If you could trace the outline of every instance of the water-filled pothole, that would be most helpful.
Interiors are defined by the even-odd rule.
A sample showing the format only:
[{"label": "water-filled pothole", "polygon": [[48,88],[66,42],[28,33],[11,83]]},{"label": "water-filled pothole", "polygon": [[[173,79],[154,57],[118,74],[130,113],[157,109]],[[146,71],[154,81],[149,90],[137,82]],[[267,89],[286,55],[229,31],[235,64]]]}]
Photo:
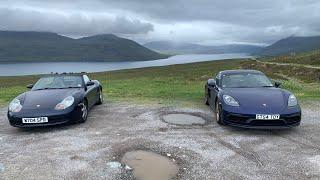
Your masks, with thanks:
[{"label": "water-filled pothole", "polygon": [[132,168],[133,170],[133,174],[137,179],[146,180],[166,180],[173,179],[177,176],[179,169],[175,162],[174,162],[168,158],[152,152],[137,150],[138,151],[133,151],[125,153],[121,160],[121,163],[125,164]]},{"label": "water-filled pothole", "polygon": [[206,120],[199,116],[194,115],[190,114],[182,113],[173,113],[171,114],[167,114],[162,116],[163,121],[167,123],[179,125],[202,125],[206,124]]}]

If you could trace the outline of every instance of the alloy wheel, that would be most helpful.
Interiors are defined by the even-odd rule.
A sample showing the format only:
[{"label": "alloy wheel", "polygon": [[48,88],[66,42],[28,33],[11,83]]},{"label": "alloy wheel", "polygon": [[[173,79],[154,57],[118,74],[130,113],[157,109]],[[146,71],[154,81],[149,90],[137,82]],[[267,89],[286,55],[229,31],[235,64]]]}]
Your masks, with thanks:
[{"label": "alloy wheel", "polygon": [[103,101],[103,94],[101,90],[100,89],[99,97],[101,104]]},{"label": "alloy wheel", "polygon": [[218,101],[216,104],[216,121],[219,122],[220,120],[220,109]]},{"label": "alloy wheel", "polygon": [[85,120],[87,117],[88,112],[86,104],[83,104],[81,111],[82,111],[82,118]]}]

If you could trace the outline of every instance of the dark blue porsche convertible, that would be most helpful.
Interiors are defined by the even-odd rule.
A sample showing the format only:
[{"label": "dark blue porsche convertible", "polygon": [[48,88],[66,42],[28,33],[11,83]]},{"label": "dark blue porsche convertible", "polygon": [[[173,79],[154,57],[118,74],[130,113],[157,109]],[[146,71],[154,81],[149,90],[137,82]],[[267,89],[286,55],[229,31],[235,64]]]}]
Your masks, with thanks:
[{"label": "dark blue porsche convertible", "polygon": [[7,116],[11,125],[17,127],[27,127],[44,126],[60,124],[71,122],[85,122],[87,119],[89,109],[96,104],[102,104],[103,100],[102,85],[96,80],[90,80],[88,76],[84,74],[53,74],[40,78],[35,85],[31,84],[27,87],[31,90],[23,93],[13,99],[9,105]]},{"label": "dark blue porsche convertible", "polygon": [[259,71],[253,70],[228,70],[219,72],[215,78],[216,79],[209,79],[205,86],[205,103],[211,107],[215,112],[216,121],[222,125],[227,125],[251,128],[277,128],[294,127],[300,125],[301,117],[301,110],[296,97],[289,91],[279,88],[280,83],[273,84],[269,78],[266,75]]}]

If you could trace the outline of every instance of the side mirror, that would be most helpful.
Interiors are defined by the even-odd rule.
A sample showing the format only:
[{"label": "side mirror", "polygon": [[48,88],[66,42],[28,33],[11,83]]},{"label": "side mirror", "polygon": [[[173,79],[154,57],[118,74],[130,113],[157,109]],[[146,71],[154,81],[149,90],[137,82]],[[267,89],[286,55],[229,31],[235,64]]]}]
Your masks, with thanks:
[{"label": "side mirror", "polygon": [[31,84],[27,85],[28,90],[29,89],[32,89],[34,85],[32,84]]},{"label": "side mirror", "polygon": [[280,87],[282,83],[280,82],[275,82],[274,84],[276,88],[279,88]]},{"label": "side mirror", "polygon": [[90,81],[86,83],[86,86],[91,86],[95,84],[93,81]]},{"label": "side mirror", "polygon": [[209,79],[207,82],[208,86],[212,87],[216,86],[216,82],[215,79]]}]

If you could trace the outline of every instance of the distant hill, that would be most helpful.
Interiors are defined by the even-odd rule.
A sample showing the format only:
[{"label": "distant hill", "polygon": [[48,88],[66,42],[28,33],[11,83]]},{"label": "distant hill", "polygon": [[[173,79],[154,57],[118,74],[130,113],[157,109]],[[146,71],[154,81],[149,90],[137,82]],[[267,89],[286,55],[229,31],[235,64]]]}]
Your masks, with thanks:
[{"label": "distant hill", "polygon": [[320,49],[320,36],[306,37],[298,37],[293,36],[280,40],[273,44],[262,49],[258,54],[258,55],[265,56],[270,56],[287,55],[291,54],[305,52]]},{"label": "distant hill", "polygon": [[253,45],[237,44],[229,44],[231,45],[214,46],[215,49],[224,53],[241,53],[254,54],[261,51],[264,47],[262,46]]},{"label": "distant hill", "polygon": [[196,44],[186,43],[178,43],[167,41],[155,41],[151,42],[144,44],[144,46],[155,51],[163,53],[176,54],[209,54],[222,53],[217,51],[216,50],[209,46],[204,46]]},{"label": "distant hill", "polygon": [[[310,51],[297,54],[293,55],[288,55],[271,57],[263,58],[261,60],[268,61],[279,63],[289,63],[307,65],[316,66],[320,66],[320,49],[317,50],[311,51]],[[302,73],[304,73],[303,71]],[[319,75],[320,77],[320,74]]]},{"label": "distant hill", "polygon": [[206,46],[197,44],[187,43],[177,43],[169,41],[155,41],[144,44],[144,46],[158,52],[164,53],[175,54],[205,54],[226,53],[255,53],[261,50],[262,48],[261,46],[247,45],[233,44],[229,45],[217,46]]},{"label": "distant hill", "polygon": [[144,47],[133,41],[110,34],[92,36],[78,39],[74,39],[56,34],[57,33],[41,32],[26,32],[4,31],[0,31],[0,62],[11,62],[34,61],[40,62],[49,61],[128,61],[151,60],[164,58],[168,57],[158,53]]}]

